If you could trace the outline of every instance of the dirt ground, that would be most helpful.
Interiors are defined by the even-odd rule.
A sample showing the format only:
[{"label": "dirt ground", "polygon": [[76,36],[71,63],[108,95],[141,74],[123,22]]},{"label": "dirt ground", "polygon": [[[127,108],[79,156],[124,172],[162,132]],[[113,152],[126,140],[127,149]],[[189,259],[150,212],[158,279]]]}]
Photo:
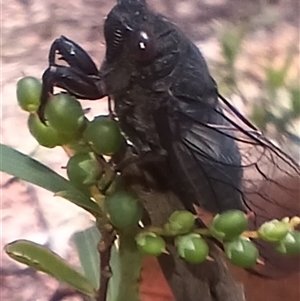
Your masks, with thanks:
[{"label": "dirt ground", "polygon": [[[48,51],[52,41],[60,35],[64,35],[79,43],[87,50],[99,65],[103,57],[105,48],[102,30],[104,18],[116,1],[92,0],[62,1],[12,0],[2,2],[1,7],[1,57],[2,61],[1,88],[2,111],[1,126],[2,143],[9,145],[27,154],[31,154],[35,157],[60,173],[65,174],[61,168],[66,162],[66,156],[61,149],[50,150],[40,147],[30,135],[26,126],[27,115],[17,107],[15,88],[17,80],[24,75],[40,77],[47,66]],[[276,66],[281,64],[287,51],[293,45],[298,50],[293,72],[299,77],[299,4],[297,0],[217,0],[213,1],[205,0],[148,0],[149,4],[157,11],[169,17],[199,46],[212,69],[213,74],[218,78],[218,72],[213,68],[214,62],[222,60],[218,41],[222,28],[229,22],[236,24],[252,19],[251,30],[243,44],[243,53],[237,67],[256,78],[262,76],[263,67],[271,60]],[[25,183],[17,181],[9,182],[10,176],[1,173],[1,239],[0,300],[5,301],[30,301],[34,300],[45,301],[49,299],[59,286],[58,282],[45,275],[37,273],[10,260],[2,251],[4,245],[16,239],[25,238],[47,245],[71,262],[78,265],[78,259],[72,248],[70,238],[73,233],[88,227],[91,223],[89,215],[63,199],[55,198],[49,193]],[[97,101],[93,103],[84,102],[84,107],[90,107],[99,114],[106,110],[106,102]],[[250,98],[254,97],[257,90],[257,81],[245,83]],[[64,300],[82,300],[78,297],[70,297]]]}]

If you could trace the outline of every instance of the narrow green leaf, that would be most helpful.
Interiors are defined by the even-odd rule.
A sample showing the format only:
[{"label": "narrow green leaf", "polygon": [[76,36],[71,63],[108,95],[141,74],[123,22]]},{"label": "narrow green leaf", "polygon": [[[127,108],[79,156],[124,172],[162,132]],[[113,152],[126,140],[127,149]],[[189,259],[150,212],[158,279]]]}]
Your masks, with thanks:
[{"label": "narrow green leaf", "polygon": [[15,260],[25,264],[37,270],[45,273],[50,275],[55,278],[68,284],[77,290],[89,296],[93,297],[95,294],[95,289],[88,279],[71,267],[59,256],[48,249],[36,243],[25,240],[17,240],[5,246],[5,251],[9,256]]},{"label": "narrow green leaf", "polygon": [[93,284],[94,287],[98,287],[100,279],[100,261],[99,254],[97,250],[97,246],[100,240],[100,234],[96,227],[93,226],[83,231],[76,232],[73,237],[74,241],[79,257],[84,274],[89,281]]},{"label": "narrow green leaf", "polygon": [[4,172],[26,181],[58,194],[61,192],[68,192],[67,195],[73,197],[65,197],[70,201],[88,211],[94,215],[98,215],[101,214],[100,207],[86,195],[75,187],[68,181],[46,166],[30,157],[15,150],[5,145],[0,144],[0,150],[1,162],[0,171]]}]

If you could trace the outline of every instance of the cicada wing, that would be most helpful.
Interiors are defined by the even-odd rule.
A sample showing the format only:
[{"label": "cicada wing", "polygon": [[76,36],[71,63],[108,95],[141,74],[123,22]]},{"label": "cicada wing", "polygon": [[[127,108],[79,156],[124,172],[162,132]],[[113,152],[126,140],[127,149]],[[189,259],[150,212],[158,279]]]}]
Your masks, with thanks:
[{"label": "cicada wing", "polygon": [[[239,147],[242,159],[243,177],[243,199],[254,214],[254,218],[250,219],[250,225],[252,229],[256,229],[265,222],[274,219],[281,219],[284,217],[300,216],[300,168],[298,163],[285,153],[272,141],[267,138],[258,130],[225,99],[221,97],[221,101],[224,106],[223,110],[224,116],[228,121],[234,131],[236,132],[235,137]],[[256,266],[255,270],[261,275],[272,277],[281,277],[300,270],[299,263],[300,256],[290,258],[277,253],[274,246],[259,240],[253,240],[259,249],[260,255],[265,264]]]},{"label": "cicada wing", "polygon": [[[255,216],[250,220],[251,228],[256,229],[264,222],[275,218],[280,219],[286,216],[300,215],[299,190],[300,169],[298,164],[258,130],[233,107],[223,102],[223,108],[202,103],[188,102],[181,99],[180,108],[177,112],[175,117],[168,113],[168,108],[160,109],[155,116],[156,123],[162,144],[167,151],[172,172],[170,176],[175,184],[174,188],[187,207],[191,208],[192,203],[199,205],[210,212],[219,212],[231,209],[251,210]],[[264,267],[258,267],[257,271],[262,275],[273,277],[287,274],[299,270],[296,259],[288,259],[275,252],[273,246],[257,241],[257,245],[261,256],[265,263]]]},{"label": "cicada wing", "polygon": [[227,132],[227,129],[221,131],[213,127],[207,126],[207,119],[211,122],[215,120],[219,125],[224,123],[224,118],[217,114],[210,105],[181,102],[181,108],[177,111],[175,116],[168,111],[169,108],[160,108],[155,115],[157,132],[159,133],[161,143],[168,154],[168,159],[172,173],[170,176],[173,180],[173,187],[187,207],[191,209],[191,204],[195,204],[203,208],[208,211],[216,213],[232,209],[238,209],[247,211],[243,198],[242,185],[243,171],[241,165],[241,157],[236,143]]}]

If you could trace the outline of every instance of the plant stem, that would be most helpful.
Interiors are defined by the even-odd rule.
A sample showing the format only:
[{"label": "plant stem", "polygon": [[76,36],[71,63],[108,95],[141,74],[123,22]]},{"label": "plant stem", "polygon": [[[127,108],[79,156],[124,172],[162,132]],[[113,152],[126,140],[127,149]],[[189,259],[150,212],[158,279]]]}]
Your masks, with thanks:
[{"label": "plant stem", "polygon": [[100,283],[99,290],[97,296],[97,301],[106,301],[107,299],[108,286],[109,280],[112,274],[111,273],[111,269],[109,263],[110,263],[111,251],[115,238],[114,234],[111,230],[106,227],[102,225],[101,230],[100,228],[101,236],[101,240],[99,244],[98,248],[100,255]]},{"label": "plant stem", "polygon": [[243,237],[252,238],[258,238],[258,235],[256,231],[244,231],[242,234]]},{"label": "plant stem", "polygon": [[116,301],[139,301],[139,285],[140,275],[142,263],[142,256],[136,247],[135,238],[134,240],[136,231],[133,231],[133,233],[121,233],[119,237],[120,246],[119,247],[120,271],[120,281],[118,293]]}]

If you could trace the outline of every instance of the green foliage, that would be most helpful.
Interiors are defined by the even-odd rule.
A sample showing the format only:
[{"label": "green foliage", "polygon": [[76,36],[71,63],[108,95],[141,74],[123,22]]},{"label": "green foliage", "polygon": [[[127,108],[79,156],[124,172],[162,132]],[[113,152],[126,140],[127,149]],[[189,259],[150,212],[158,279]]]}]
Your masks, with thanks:
[{"label": "green foliage", "polygon": [[[298,51],[293,47],[287,51],[283,64],[279,67],[274,67],[274,62],[270,61],[264,68],[264,76],[259,79],[261,88],[255,100],[251,105],[250,119],[262,130],[267,131],[270,129],[275,129],[272,134],[276,133],[275,139],[279,141],[286,137],[291,138],[297,142],[299,139],[294,138],[300,133],[292,126],[300,119],[300,95],[298,78],[290,79],[290,73],[293,61]],[[220,42],[223,63],[216,67],[218,74],[221,74],[221,89],[227,94],[229,98],[233,95],[239,95],[246,105],[247,101],[246,91],[242,91],[240,87],[244,81],[254,80],[248,73],[240,71],[237,64],[238,59],[241,58],[244,52],[243,45],[244,40],[248,37],[248,31],[256,21],[250,19],[237,25],[229,24],[222,31]]]},{"label": "green foliage", "polygon": [[82,192],[76,188],[68,181],[46,166],[30,157],[15,150],[5,145],[0,144],[0,151],[2,158],[1,171],[28,182],[41,187],[63,197],[65,196],[72,195],[77,197],[70,199],[73,203],[81,207],[96,216],[102,213],[101,212],[98,205]]},{"label": "green foliage", "polygon": [[220,40],[222,54],[226,62],[228,67],[233,68],[240,52],[244,35],[245,35],[245,30],[240,26],[236,26],[232,24],[228,24],[221,37],[221,42]]},{"label": "green foliage", "polygon": [[74,243],[80,260],[81,266],[83,270],[85,276],[95,288],[99,288],[100,278],[100,257],[97,248],[98,243],[100,240],[100,232],[94,225],[86,230],[74,233],[73,238]]},{"label": "green foliage", "polygon": [[290,89],[291,105],[293,114],[294,112],[295,117],[300,116],[300,91],[299,87],[293,87]]},{"label": "green foliage", "polygon": [[37,270],[48,274],[59,280],[64,282],[68,284],[77,290],[89,296],[93,297],[96,292],[95,287],[92,286],[88,279],[68,265],[65,261],[56,254],[42,246],[32,242],[24,240],[17,240],[5,246],[5,250],[8,255],[12,258],[33,268]]}]

